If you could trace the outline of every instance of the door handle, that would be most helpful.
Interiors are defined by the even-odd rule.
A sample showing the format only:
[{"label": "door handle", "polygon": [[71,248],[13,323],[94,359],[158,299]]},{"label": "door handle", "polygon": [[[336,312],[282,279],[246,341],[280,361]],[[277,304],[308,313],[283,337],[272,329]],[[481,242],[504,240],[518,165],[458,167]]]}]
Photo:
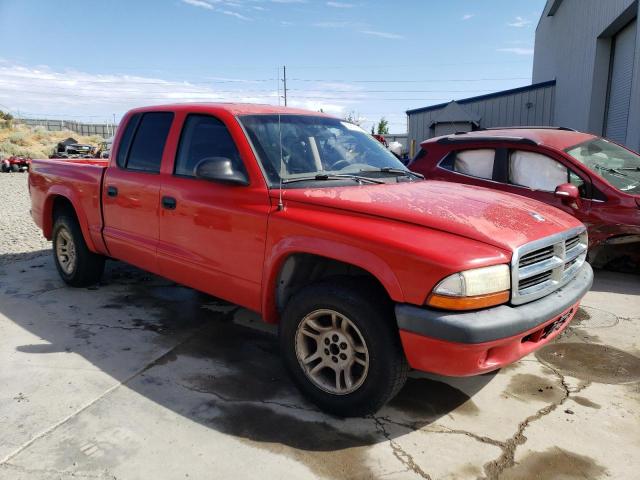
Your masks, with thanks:
[{"label": "door handle", "polygon": [[118,194],[118,189],[114,186],[108,186],[107,189],[107,195],[110,197],[116,197]]},{"label": "door handle", "polygon": [[162,207],[169,210],[173,210],[175,209],[177,204],[176,199],[172,197],[165,196],[163,197],[162,198]]}]

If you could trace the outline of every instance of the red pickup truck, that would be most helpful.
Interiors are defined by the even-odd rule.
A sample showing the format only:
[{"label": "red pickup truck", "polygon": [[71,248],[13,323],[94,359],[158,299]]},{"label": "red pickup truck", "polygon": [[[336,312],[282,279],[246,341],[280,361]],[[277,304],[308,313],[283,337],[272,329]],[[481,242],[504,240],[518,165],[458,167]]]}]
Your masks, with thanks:
[{"label": "red pickup truck", "polygon": [[356,125],[322,114],[273,106],[194,104],[140,108],[126,113],[116,135],[110,160],[33,160],[29,178],[33,218],[53,244],[54,261],[63,280],[74,287],[99,281],[106,258],[115,258],[260,313],[266,322],[277,323],[283,359],[294,381],[308,397],[326,411],[345,416],[373,413],[401,389],[409,368],[447,375],[474,375],[498,369],[545,345],[569,324],[594,275],[585,260],[588,241],[585,227],[571,215],[531,199],[476,187],[426,180],[405,168],[387,149]]}]

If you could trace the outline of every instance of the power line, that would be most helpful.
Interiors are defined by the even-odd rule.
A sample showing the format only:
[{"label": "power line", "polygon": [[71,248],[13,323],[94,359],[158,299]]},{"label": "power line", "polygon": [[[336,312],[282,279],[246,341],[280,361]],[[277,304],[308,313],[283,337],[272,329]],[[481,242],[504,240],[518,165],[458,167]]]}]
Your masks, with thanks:
[{"label": "power line", "polygon": [[[88,94],[137,94],[141,91],[132,89],[121,89],[117,88],[108,90],[100,89],[77,87],[72,89],[58,86],[33,85],[39,87],[46,89],[41,91],[31,90],[24,90],[17,85],[11,85],[21,92],[40,93],[46,94],[51,91],[69,92],[71,95],[74,92],[85,92]],[[354,94],[369,93],[473,93],[490,91],[486,89],[456,89],[458,90],[446,89],[412,90],[399,89],[395,90],[351,90],[329,89],[334,93]],[[227,93],[234,94],[239,93],[244,94],[261,93],[278,94],[277,90],[273,89],[250,89],[220,90],[215,89],[211,90],[193,90],[180,93],[195,94],[210,94]],[[287,92],[292,92],[313,93],[315,89],[287,88]],[[163,93],[163,91],[155,91],[149,93]],[[7,85],[3,88],[7,89]]]},{"label": "power line", "polygon": [[[120,84],[124,81],[137,85],[154,85],[165,86],[180,85],[184,86],[193,85],[207,85],[220,83],[224,84],[229,83],[251,83],[272,82],[279,79],[272,78],[260,79],[231,79],[199,81],[176,80],[138,81],[134,78],[109,79],[73,80],[62,78],[37,78],[13,72],[0,71],[0,76],[9,76],[18,77],[24,80],[54,82],[69,82],[89,84]],[[493,78],[432,78],[392,80],[384,79],[380,80],[340,79],[326,79],[290,78],[289,81],[310,82],[360,83],[426,83],[449,82],[468,82],[499,81],[530,80],[530,77],[495,77]],[[69,85],[70,88],[75,85]]]},{"label": "power line", "polygon": [[433,79],[394,80],[362,80],[314,79],[291,78],[292,81],[309,82],[324,82],[347,83],[414,83],[459,82],[470,82],[495,81],[530,80],[530,77],[504,77],[502,78],[486,78],[464,79],[457,78]]}]

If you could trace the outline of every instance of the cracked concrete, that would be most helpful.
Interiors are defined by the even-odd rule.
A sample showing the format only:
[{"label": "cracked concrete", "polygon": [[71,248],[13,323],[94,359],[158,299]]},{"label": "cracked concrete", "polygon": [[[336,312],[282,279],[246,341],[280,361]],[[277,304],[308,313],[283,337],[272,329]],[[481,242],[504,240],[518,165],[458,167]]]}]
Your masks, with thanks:
[{"label": "cracked concrete", "polygon": [[[5,394],[0,399],[0,422],[8,427],[0,431],[0,478],[171,478],[188,475],[192,478],[259,477],[328,478],[409,478],[426,479],[481,478],[537,478],[536,470],[552,464],[565,478],[632,477],[640,463],[632,455],[640,446],[636,433],[640,425],[638,381],[633,375],[640,331],[636,320],[640,285],[637,277],[623,276],[622,293],[615,292],[615,274],[598,273],[607,292],[598,291],[600,280],[585,300],[580,319],[548,352],[530,356],[500,372],[466,380],[414,374],[399,397],[373,417],[342,420],[325,415],[299,396],[282,369],[272,328],[263,326],[254,314],[115,262],[110,264],[104,282],[95,289],[70,289],[61,286],[50,259],[37,258],[7,264],[0,273],[0,343],[1,380]],[[588,345],[597,334],[598,346],[609,349],[595,379],[581,378],[580,361],[563,357],[579,350],[560,350],[560,346]],[[607,438],[607,449],[602,448],[601,437]],[[615,369],[624,366],[623,377]]]},{"label": "cracked concrete", "polygon": [[273,328],[261,324],[255,314],[112,261],[101,285],[91,289],[68,289],[60,283],[50,258],[28,254],[0,267],[0,422],[0,478],[14,479],[83,478],[383,478],[387,479],[540,478],[634,478],[640,465],[635,452],[639,451],[640,353],[640,279],[636,276],[598,272],[595,286],[585,299],[579,320],[545,352],[530,356],[500,372],[473,378],[459,379],[414,374],[398,397],[374,416],[360,419],[339,419],[323,414],[301,397],[286,376],[279,359]]}]

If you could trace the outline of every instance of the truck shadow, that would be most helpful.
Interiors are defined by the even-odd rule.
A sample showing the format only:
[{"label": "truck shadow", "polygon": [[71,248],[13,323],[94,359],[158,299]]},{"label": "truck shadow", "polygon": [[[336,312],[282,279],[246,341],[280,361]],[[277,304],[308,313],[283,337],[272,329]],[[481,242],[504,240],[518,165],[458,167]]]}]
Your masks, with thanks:
[{"label": "truck shadow", "polygon": [[339,419],[320,412],[302,397],[287,376],[280,359],[274,330],[264,328],[255,315],[228,303],[167,281],[118,262],[109,262],[102,284],[88,289],[70,289],[60,281],[50,257],[28,255],[29,260],[0,267],[0,313],[43,341],[14,347],[19,354],[44,355],[67,352],[79,355],[108,375],[150,400],[199,423],[264,448],[279,445],[306,452],[331,452],[356,447],[367,447],[424,427],[449,414],[468,416],[480,413],[471,397],[494,378],[489,375],[458,381],[455,387],[445,378],[412,376],[398,396],[373,418]]}]

